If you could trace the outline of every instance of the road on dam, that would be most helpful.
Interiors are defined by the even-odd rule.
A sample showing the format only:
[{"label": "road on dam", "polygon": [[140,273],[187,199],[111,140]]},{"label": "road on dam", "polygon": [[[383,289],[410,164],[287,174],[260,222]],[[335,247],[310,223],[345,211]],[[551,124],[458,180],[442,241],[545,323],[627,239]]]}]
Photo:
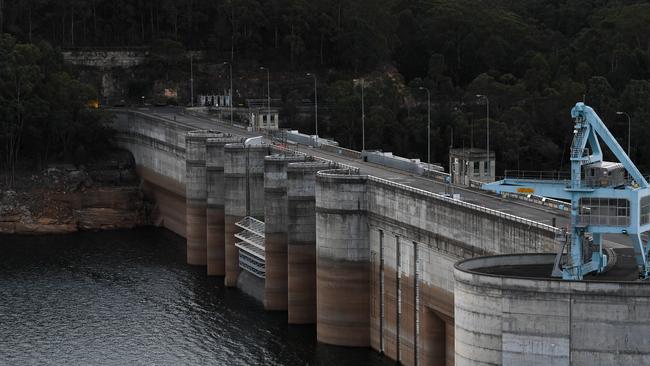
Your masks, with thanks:
[{"label": "road on dam", "polygon": [[[568,212],[528,202],[506,198],[457,185],[453,185],[452,189],[454,193],[459,193],[462,201],[548,225],[552,224],[554,219],[557,227],[569,227],[569,217]],[[360,173],[370,175],[415,188],[434,193],[443,194],[451,189],[449,185],[406,172],[338,154],[321,149],[303,145],[291,144],[289,149],[308,155],[323,159],[329,160],[359,169]],[[235,136],[250,137],[260,136],[260,132],[252,132],[240,127],[207,115],[189,114],[180,108],[163,107],[159,108],[139,108],[134,111],[160,118],[164,118],[169,122],[181,124],[199,130],[214,130],[225,133],[229,133]],[[632,246],[628,237],[623,235],[605,235],[604,244],[608,247]]]}]

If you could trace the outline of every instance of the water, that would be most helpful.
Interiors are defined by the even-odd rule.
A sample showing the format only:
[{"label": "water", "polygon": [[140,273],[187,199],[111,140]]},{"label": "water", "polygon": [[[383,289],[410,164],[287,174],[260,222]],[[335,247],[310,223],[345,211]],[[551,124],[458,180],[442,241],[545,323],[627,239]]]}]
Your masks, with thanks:
[{"label": "water", "polygon": [[316,343],[315,326],[287,326],[285,312],[267,313],[259,303],[235,289],[224,289],[221,278],[207,278],[204,268],[185,265],[184,239],[162,229],[139,229],[109,232],[37,237],[0,236],[0,364],[15,365],[43,364],[60,365],[184,365],[385,365],[393,364],[372,350],[328,346]]}]

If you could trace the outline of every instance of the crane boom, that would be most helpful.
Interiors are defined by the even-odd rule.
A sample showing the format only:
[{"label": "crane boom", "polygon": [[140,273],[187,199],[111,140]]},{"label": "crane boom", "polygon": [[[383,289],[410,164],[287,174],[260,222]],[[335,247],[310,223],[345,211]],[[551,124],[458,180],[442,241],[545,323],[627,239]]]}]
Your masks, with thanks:
[{"label": "crane boom", "polygon": [[[633,244],[640,277],[645,279],[649,277],[648,251],[650,247],[650,237],[644,246],[641,234],[650,230],[650,186],[643,176],[594,110],[583,103],[577,103],[571,110],[574,126],[570,155],[571,170],[570,179],[560,180],[509,178],[482,185],[483,189],[496,192],[533,193],[541,196],[567,200],[571,201],[571,222],[567,240],[569,245],[567,262],[561,270],[562,278],[571,280],[580,279],[590,273],[602,273],[608,265],[608,258],[602,247],[602,234],[624,234],[630,237]],[[619,162],[604,161],[600,141],[609,148]]]}]

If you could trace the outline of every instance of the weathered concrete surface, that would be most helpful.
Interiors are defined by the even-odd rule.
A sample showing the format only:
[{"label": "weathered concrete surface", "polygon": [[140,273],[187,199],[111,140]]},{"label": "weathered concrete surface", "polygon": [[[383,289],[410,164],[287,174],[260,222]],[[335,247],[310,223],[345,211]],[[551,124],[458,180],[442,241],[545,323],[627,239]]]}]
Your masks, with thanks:
[{"label": "weathered concrete surface", "polygon": [[287,168],[287,201],[288,206],[287,221],[287,269],[288,281],[287,285],[288,319],[289,324],[311,324],[316,323],[316,258],[315,179],[317,171],[329,169],[331,164],[319,162],[303,162],[301,163],[290,163]]},{"label": "weathered concrete surface", "polygon": [[224,162],[224,184],[225,242],[225,285],[231,287],[236,286],[240,271],[239,264],[239,252],[235,245],[236,239],[233,235],[241,230],[234,224],[246,216],[251,216],[261,220],[264,220],[264,158],[272,152],[268,145],[254,146],[244,146],[244,144],[226,144],[224,150],[225,155]]},{"label": "weathered concrete surface", "polygon": [[207,139],[213,137],[217,137],[221,135],[215,131],[189,131],[186,137],[186,178],[185,182],[186,194],[186,217],[187,263],[193,265],[207,265],[207,173],[206,166],[207,144]]},{"label": "weathered concrete surface", "polygon": [[287,188],[287,167],[289,163],[302,161],[305,157],[298,155],[291,155],[278,154],[265,157],[264,165],[264,200],[265,242],[265,259],[266,270],[264,304],[266,310],[287,310],[288,298],[288,280],[287,273],[288,269],[287,256],[287,219],[288,211]]},{"label": "weathered concrete surface", "polygon": [[551,254],[485,257],[457,263],[454,273],[456,278],[455,294],[456,322],[456,365],[638,365],[650,363],[650,341],[647,336],[650,331],[650,289],[645,282],[619,282],[567,281],[545,278],[519,278],[481,273],[481,268],[517,264],[543,264],[551,266],[555,257]]},{"label": "weathered concrete surface", "polygon": [[370,346],[370,320],[369,316],[370,282],[366,187],[366,176],[349,175],[347,171],[332,170],[318,173],[316,187],[317,288],[317,337],[319,341],[330,344],[348,346]]},{"label": "weathered concrete surface", "polygon": [[207,211],[206,215],[207,233],[206,237],[207,241],[207,275],[225,276],[225,247],[224,243],[225,237],[224,189],[225,184],[224,179],[224,148],[226,144],[241,142],[241,138],[239,138],[228,135],[216,138],[208,138],[206,142],[206,168],[207,190]]},{"label": "weathered concrete surface", "polygon": [[[321,326],[321,316],[335,319],[340,313],[353,314],[344,304],[329,304],[321,307],[320,292],[326,281],[345,281],[342,277],[327,277],[328,266],[333,262],[347,263],[349,256],[366,257],[370,262],[370,302],[367,310],[369,345],[406,365],[425,364],[453,365],[455,361],[454,342],[454,289],[453,264],[458,260],[485,254],[548,251],[554,248],[554,236],[552,228],[479,208],[434,194],[413,189],[372,177],[355,177],[343,172],[329,174],[321,172],[318,186],[325,194],[317,194],[318,302],[319,341],[337,344],[349,344],[345,336],[333,337],[329,334],[350,334],[348,330]],[[362,229],[343,207],[356,202],[360,210],[359,217],[364,217],[368,238],[368,248],[360,250],[357,231]],[[353,197],[349,193],[349,180],[364,178],[363,193]],[[433,327],[424,332],[421,324],[429,324]],[[342,274],[340,268],[330,269]]]}]

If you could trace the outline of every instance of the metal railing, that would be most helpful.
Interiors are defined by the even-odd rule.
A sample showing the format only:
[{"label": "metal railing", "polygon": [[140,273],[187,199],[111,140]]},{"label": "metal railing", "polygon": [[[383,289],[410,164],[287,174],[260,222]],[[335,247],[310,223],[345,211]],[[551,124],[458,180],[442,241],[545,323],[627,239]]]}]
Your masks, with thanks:
[{"label": "metal railing", "polygon": [[454,199],[443,195],[408,186],[400,183],[396,183],[385,179],[372,176],[367,176],[367,180],[394,187],[438,200],[469,209],[482,212],[508,220],[509,220],[524,224],[554,233],[560,232],[562,229],[514,215],[491,209],[481,206]]},{"label": "metal railing", "polygon": [[239,250],[239,267],[260,278],[265,278],[265,223],[252,217],[248,216],[234,224],[244,230],[233,235],[241,241],[234,244]]},{"label": "metal railing", "polygon": [[[385,179],[369,175],[362,175],[369,181],[401,189],[402,190],[415,193],[420,195],[469,209],[485,213],[508,220],[524,224],[533,227],[548,231],[554,234],[561,232],[561,229],[552,226],[514,215],[491,209],[485,207],[455,199],[439,194],[427,191],[417,188],[398,183]],[[358,175],[344,169],[332,170],[321,171],[316,174],[319,176],[327,176],[331,177],[335,176]]]},{"label": "metal railing", "polygon": [[[260,278],[265,279],[265,262],[256,258],[252,256],[245,250],[239,250],[239,267],[244,270]],[[240,245],[241,243],[238,243],[235,245],[241,249]]]},{"label": "metal railing", "polygon": [[265,223],[252,217],[248,216],[240,221],[235,223],[235,225],[243,229],[254,233],[260,236],[264,237],[265,233]]},{"label": "metal railing", "polygon": [[542,171],[520,170],[506,170],[504,173],[504,179],[541,180],[570,181],[571,177],[571,173],[568,171]]}]

